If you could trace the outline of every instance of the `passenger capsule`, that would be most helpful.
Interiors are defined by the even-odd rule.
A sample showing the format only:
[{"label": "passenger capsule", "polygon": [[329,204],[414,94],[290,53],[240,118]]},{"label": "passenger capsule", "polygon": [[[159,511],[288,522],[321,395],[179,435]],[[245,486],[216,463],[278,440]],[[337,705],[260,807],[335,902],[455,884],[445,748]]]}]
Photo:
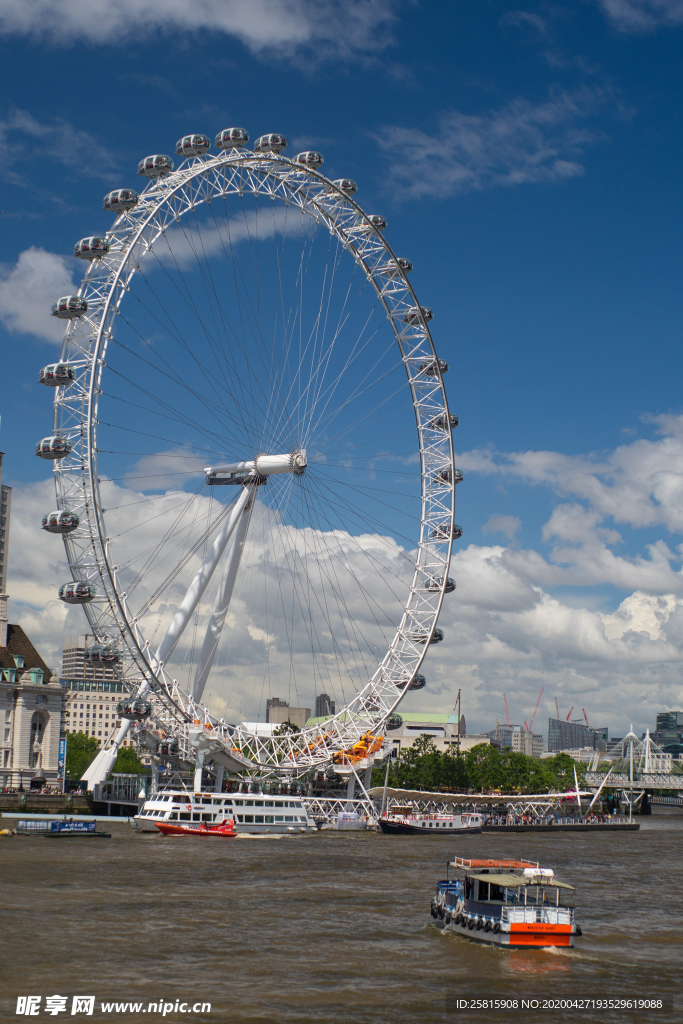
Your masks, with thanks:
[{"label": "passenger capsule", "polygon": [[69,364],[65,363],[57,363],[55,364],[49,364],[41,369],[39,373],[39,382],[48,386],[55,387],[67,385],[71,383],[75,378],[74,368]]},{"label": "passenger capsule", "polygon": [[320,153],[313,151],[305,151],[300,153],[294,158],[294,162],[317,170],[324,162],[324,158]]},{"label": "passenger capsule", "polygon": [[436,377],[440,371],[442,375],[448,371],[449,367],[448,363],[444,360],[438,359],[418,365],[418,371],[429,377]]},{"label": "passenger capsule", "polygon": [[386,720],[386,729],[389,731],[394,731],[399,728],[403,725],[403,717],[399,714],[393,711]]},{"label": "passenger capsule", "polygon": [[117,713],[120,718],[127,719],[133,721],[141,721],[151,715],[152,707],[150,702],[139,698],[128,698],[121,701],[117,704]]},{"label": "passenger capsule", "polygon": [[254,144],[254,152],[259,154],[268,153],[273,153],[278,154],[287,147],[288,141],[284,135],[275,133],[270,133],[257,138]]},{"label": "passenger capsule", "polygon": [[384,231],[387,227],[387,221],[383,216],[373,214],[367,216],[367,221],[363,221],[358,224],[358,228],[368,232],[374,229],[379,232]]},{"label": "passenger capsule", "polygon": [[452,539],[459,539],[462,535],[462,528],[457,524],[453,524],[452,531],[451,530],[451,525],[448,521],[440,524],[432,531],[431,536],[433,539],[442,540],[446,540],[452,535]]},{"label": "passenger capsule", "polygon": [[413,265],[411,261],[402,257],[398,257],[378,267],[378,271],[391,278],[400,278],[402,274],[406,275],[412,271]]},{"label": "passenger capsule", "polygon": [[163,756],[173,756],[178,754],[179,750],[179,745],[177,740],[162,740],[158,749],[158,753]]},{"label": "passenger capsule", "polygon": [[74,247],[74,256],[89,261],[102,257],[108,254],[110,250],[110,242],[105,238],[95,236],[91,236],[80,240]]},{"label": "passenger capsule", "polygon": [[66,510],[49,512],[42,519],[41,527],[48,532],[55,534],[67,534],[73,532],[79,525],[80,521],[78,515]]},{"label": "passenger capsule", "polygon": [[409,690],[418,690],[424,688],[426,685],[426,680],[423,674],[417,674],[410,680],[404,680],[397,683],[396,685],[401,688],[407,688]]},{"label": "passenger capsule", "polygon": [[453,481],[456,485],[459,483],[465,478],[461,470],[457,469],[452,469],[449,467],[437,473],[434,478],[434,483],[438,485],[450,485]]},{"label": "passenger capsule", "polygon": [[154,179],[169,175],[173,169],[174,165],[172,158],[167,155],[161,154],[144,157],[139,163],[137,172],[139,175]]},{"label": "passenger capsule", "polygon": [[459,424],[459,418],[456,414],[451,414],[447,417],[445,414],[441,414],[428,422],[427,426],[432,429],[446,431],[450,428],[451,430],[456,428]]},{"label": "passenger capsule", "polygon": [[118,663],[120,660],[120,651],[115,646],[107,644],[96,644],[89,647],[85,650],[85,659],[93,664],[100,664],[105,665]]},{"label": "passenger capsule", "polygon": [[51,307],[51,315],[58,318],[66,320],[72,320],[80,317],[84,315],[88,308],[88,303],[84,298],[75,295],[60,297]]},{"label": "passenger capsule", "polygon": [[186,158],[204,155],[211,147],[211,141],[206,135],[200,134],[191,134],[183,137],[177,141],[175,149],[176,154]]},{"label": "passenger capsule", "polygon": [[342,179],[337,179],[331,182],[334,187],[349,196],[355,195],[358,189],[357,183],[351,179]]},{"label": "passenger capsule", "polygon": [[407,324],[416,324],[422,322],[430,322],[433,318],[433,312],[429,306],[411,307],[402,317],[403,322]]},{"label": "passenger capsule", "polygon": [[249,134],[244,128],[235,127],[226,129],[218,133],[215,138],[215,146],[220,149],[242,148],[249,140]]},{"label": "passenger capsule", "polygon": [[139,200],[139,195],[135,190],[122,188],[110,192],[103,198],[103,207],[104,209],[117,215],[130,210],[136,206]]},{"label": "passenger capsule", "polygon": [[68,604],[75,605],[83,605],[92,601],[96,596],[96,587],[92,584],[82,581],[70,581],[60,587],[58,593],[59,599]]},{"label": "passenger capsule", "polygon": [[54,460],[61,459],[70,454],[73,449],[73,447],[69,439],[61,436],[50,436],[43,439],[36,444],[35,449],[35,454],[43,459]]},{"label": "passenger capsule", "polygon": [[[425,582],[425,590],[432,592],[439,592],[442,590],[443,578],[432,577]],[[445,585],[443,588],[444,593],[452,593],[456,588],[456,582],[451,578],[447,576]]]},{"label": "passenger capsule", "polygon": [[443,630],[439,628],[435,628],[431,634],[427,631],[418,631],[408,634],[408,639],[415,643],[422,644],[433,644],[441,642],[444,638]]}]

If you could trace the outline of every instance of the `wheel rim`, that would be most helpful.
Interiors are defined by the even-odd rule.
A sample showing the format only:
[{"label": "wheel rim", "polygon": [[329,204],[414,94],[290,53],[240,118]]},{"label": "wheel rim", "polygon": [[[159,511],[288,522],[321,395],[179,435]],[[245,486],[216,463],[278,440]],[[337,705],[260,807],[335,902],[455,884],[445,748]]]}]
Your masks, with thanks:
[{"label": "wheel rim", "polygon": [[[447,580],[453,519],[454,481],[451,432],[429,425],[450,415],[429,329],[423,319],[411,320],[407,311],[421,308],[392,251],[357,204],[317,172],[281,158],[269,159],[232,151],[227,155],[190,160],[174,173],[149,185],[135,209],[119,216],[109,236],[110,252],[90,265],[78,294],[88,301],[88,316],[69,322],[60,360],[75,367],[75,381],[55,394],[54,430],[74,443],[71,455],[54,464],[58,508],[77,512],[81,520],[78,531],[63,537],[74,580],[97,581],[102,598],[84,607],[97,641],[123,641],[127,653],[126,672],[129,678],[146,678],[154,690],[155,720],[179,738],[185,755],[191,754],[186,725],[198,721],[239,747],[255,764],[296,767],[325,762],[364,733],[378,734],[420,667],[437,620]],[[101,482],[112,469],[100,452],[111,428],[101,425],[108,397],[107,380],[117,373],[114,356],[120,324],[126,321],[126,295],[144,275],[144,268],[171,229],[213,203],[247,196],[280,200],[285,210],[328,235],[372,293],[405,371],[403,387],[409,396],[416,422],[416,451],[419,455],[419,524],[405,600],[392,637],[350,699],[344,693],[346,712],[301,735],[267,742],[247,730],[231,729],[190,698],[187,686],[169,671],[172,666],[150,667],[152,646],[132,600],[108,525]],[[248,438],[248,458],[261,438]],[[418,368],[433,365],[436,370],[427,375]],[[299,433],[289,444],[308,440]]]}]

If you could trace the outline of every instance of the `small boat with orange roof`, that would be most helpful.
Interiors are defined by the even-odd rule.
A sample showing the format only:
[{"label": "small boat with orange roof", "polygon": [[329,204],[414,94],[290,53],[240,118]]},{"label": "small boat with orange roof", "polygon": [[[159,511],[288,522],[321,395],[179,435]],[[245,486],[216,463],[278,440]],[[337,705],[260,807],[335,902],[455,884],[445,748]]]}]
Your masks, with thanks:
[{"label": "small boat with orange roof", "polygon": [[510,947],[574,947],[574,937],[582,934],[581,928],[575,921],[573,905],[568,902],[575,890],[573,886],[556,878],[551,868],[541,868],[538,862],[512,859],[480,859],[456,857],[449,866],[455,869],[458,877],[438,881],[431,907],[432,916],[447,930],[485,944]]}]

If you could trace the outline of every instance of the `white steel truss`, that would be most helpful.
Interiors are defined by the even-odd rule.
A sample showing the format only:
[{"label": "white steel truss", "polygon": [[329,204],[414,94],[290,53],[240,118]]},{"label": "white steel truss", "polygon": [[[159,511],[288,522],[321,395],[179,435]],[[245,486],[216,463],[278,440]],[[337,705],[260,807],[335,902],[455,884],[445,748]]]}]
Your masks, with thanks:
[{"label": "white steel truss", "polygon": [[[53,464],[58,508],[78,513],[81,525],[63,538],[73,578],[94,583],[100,595],[84,608],[97,641],[121,643],[125,650],[124,677],[130,692],[147,693],[153,704],[152,724],[164,734],[177,738],[182,758],[195,759],[189,727],[202,726],[211,737],[255,767],[269,767],[296,775],[313,766],[328,764],[335,753],[349,749],[364,733],[382,737],[387,716],[396,708],[420,666],[435,628],[444,595],[453,537],[455,475],[448,406],[441,371],[429,329],[416,297],[391,248],[357,203],[318,171],[300,165],[284,157],[235,149],[184,161],[175,172],[148,183],[134,209],[120,215],[107,235],[109,252],[89,265],[78,293],[89,303],[87,315],[68,323],[60,359],[75,369],[73,384],[55,391],[54,433],[70,439],[71,454]],[[111,558],[98,472],[98,404],[108,347],[114,335],[116,320],[137,269],[167,228],[200,205],[229,195],[265,196],[292,206],[328,229],[366,275],[386,313],[400,351],[415,412],[421,464],[421,521],[410,593],[394,639],[369,681],[341,713],[304,733],[265,739],[219,720],[167,675],[163,657],[154,657],[136,619],[128,609],[127,596]]]}]

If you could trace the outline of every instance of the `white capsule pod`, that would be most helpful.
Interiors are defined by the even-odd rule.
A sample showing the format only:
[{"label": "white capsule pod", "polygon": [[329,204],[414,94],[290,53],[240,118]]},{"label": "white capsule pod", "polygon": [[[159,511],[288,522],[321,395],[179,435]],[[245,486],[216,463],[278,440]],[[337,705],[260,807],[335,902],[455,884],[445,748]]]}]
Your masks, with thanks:
[{"label": "white capsule pod", "polygon": [[357,183],[351,179],[344,178],[340,179],[332,180],[332,185],[338,190],[349,196],[355,195],[358,189]]},{"label": "white capsule pod", "polygon": [[208,136],[201,134],[191,134],[183,137],[177,141],[175,149],[176,154],[186,158],[204,155],[211,147],[211,142]]},{"label": "white capsule pod", "polygon": [[441,540],[447,540],[451,535],[453,539],[458,539],[462,537],[462,528],[457,524],[453,524],[452,529],[450,523],[446,521],[441,523],[432,531],[431,535],[432,539]]},{"label": "white capsule pod", "polygon": [[438,376],[439,372],[443,375],[449,370],[449,364],[445,361],[441,359],[437,359],[418,365],[418,371],[429,377],[434,377]]},{"label": "white capsule pod", "polygon": [[90,236],[80,240],[74,247],[73,255],[75,257],[89,261],[102,257],[108,254],[110,250],[110,242],[105,238],[98,236]]},{"label": "white capsule pod", "polygon": [[93,664],[117,664],[120,660],[120,652],[115,646],[106,644],[96,644],[87,648],[84,655],[85,659]]},{"label": "white capsule pod", "polygon": [[409,274],[413,269],[413,264],[409,259],[398,257],[378,267],[377,271],[391,278],[399,279],[404,275]]},{"label": "white capsule pod", "polygon": [[174,162],[170,156],[163,154],[157,154],[145,157],[139,162],[137,172],[139,175],[147,177],[151,179],[156,179],[167,175],[171,173],[174,166]]},{"label": "white capsule pod", "polygon": [[403,322],[407,324],[418,324],[421,322],[430,322],[433,318],[433,310],[429,307],[421,306],[419,307],[411,307],[402,317]]},{"label": "white capsule pod", "polygon": [[75,378],[74,368],[69,363],[56,363],[54,364],[49,364],[40,370],[38,382],[47,386],[56,387],[67,385],[71,383]]},{"label": "white capsule pod", "polygon": [[407,687],[408,690],[420,690],[426,686],[426,679],[424,675],[420,674],[416,674],[411,680],[405,680],[399,681],[396,685],[401,688]]},{"label": "white capsule pod", "polygon": [[85,314],[88,308],[88,303],[83,297],[73,295],[58,298],[51,308],[51,315],[60,319],[69,320],[77,319]]},{"label": "white capsule pod", "polygon": [[152,707],[150,702],[139,698],[131,697],[125,699],[117,704],[117,713],[120,718],[138,722],[150,716],[152,712]]},{"label": "white capsule pod", "polygon": [[456,484],[460,483],[464,478],[462,471],[458,469],[452,469],[448,467],[438,472],[437,472],[434,478],[434,483],[438,485],[449,485],[453,482]]},{"label": "white capsule pod", "polygon": [[94,585],[84,581],[69,581],[60,587],[58,593],[59,599],[68,604],[75,605],[83,605],[92,601],[96,596],[97,591]]},{"label": "white capsule pod", "polygon": [[353,230],[364,233],[371,233],[372,231],[383,232],[387,226],[387,220],[381,215],[372,214],[358,221]]},{"label": "white capsule pod", "polygon": [[67,510],[57,510],[46,514],[42,519],[41,527],[48,532],[55,534],[67,534],[73,532],[79,525],[80,521],[77,515]]},{"label": "white capsule pod", "polygon": [[216,135],[215,140],[215,146],[219,149],[223,149],[242,148],[249,140],[249,134],[244,128],[234,127],[223,130]]},{"label": "white capsule pod", "polygon": [[449,414],[447,417],[446,414],[442,414],[431,419],[427,425],[430,428],[435,430],[446,431],[455,429],[459,424],[459,417],[455,414]]},{"label": "white capsule pod", "polygon": [[406,635],[406,638],[415,643],[422,644],[436,644],[444,640],[444,631],[438,627],[433,630],[431,634],[425,630],[416,630]]},{"label": "white capsule pod", "polygon": [[41,439],[35,446],[35,454],[43,459],[52,460],[56,460],[61,459],[69,455],[73,449],[73,447],[69,439],[61,436],[52,436]]},{"label": "white capsule pod", "polygon": [[310,168],[317,169],[323,165],[324,159],[320,153],[313,151],[305,151],[300,153],[294,158],[294,162]]},{"label": "white capsule pod", "polygon": [[134,208],[137,204],[139,200],[139,195],[135,190],[122,188],[109,192],[103,199],[103,208],[108,211],[118,215]]},{"label": "white capsule pod", "polygon": [[258,154],[273,153],[278,154],[288,146],[288,140],[284,135],[276,133],[270,133],[257,138],[254,144],[254,152]]}]

